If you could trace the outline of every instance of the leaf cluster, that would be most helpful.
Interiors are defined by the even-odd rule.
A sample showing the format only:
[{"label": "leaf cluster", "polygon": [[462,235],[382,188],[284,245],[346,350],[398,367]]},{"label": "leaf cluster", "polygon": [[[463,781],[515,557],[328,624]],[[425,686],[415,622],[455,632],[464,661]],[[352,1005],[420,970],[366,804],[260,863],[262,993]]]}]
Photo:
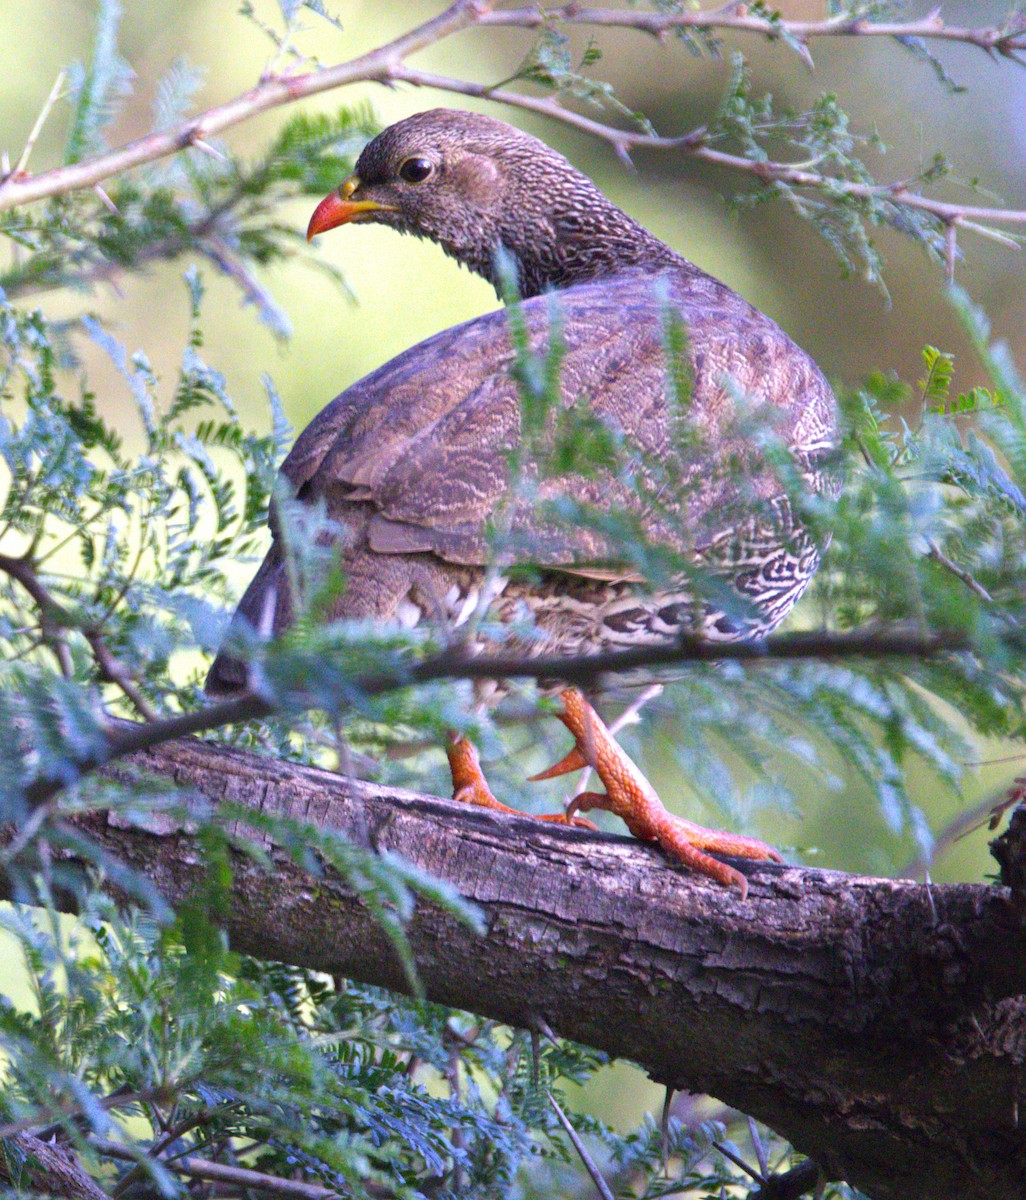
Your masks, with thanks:
[{"label": "leaf cluster", "polygon": [[[275,216],[283,202],[297,196],[324,195],[349,173],[361,147],[378,130],[368,106],[359,105],[330,114],[298,114],[285,121],[268,147],[249,161],[222,144],[195,139],[176,157],[117,178],[107,190],[81,191],[55,197],[38,212],[15,210],[0,216],[0,236],[19,249],[0,271],[0,285],[11,300],[63,288],[85,290],[122,272],[138,270],[153,262],[190,258],[205,261],[227,277],[279,337],[290,335],[288,318],[256,274],[260,269],[295,256],[306,247],[300,232]],[[70,83],[71,115],[65,163],[106,150],[104,132],[116,118],[131,90],[132,74],[117,52],[117,34],[122,10],[117,0],[102,0],[92,62],[72,69]],[[200,73],[178,58],[156,86],[152,128],[158,132],[182,120],[201,81]],[[308,260],[344,287],[344,278],[313,257]]]},{"label": "leaf cluster", "polygon": [[[544,1052],[532,1070],[528,1036],[433,1006],[310,972],[229,954],[217,939],[200,946],[180,923],[163,927],[144,913],[119,911],[93,891],[81,916],[70,924],[51,909],[3,912],[2,925],[23,959],[32,997],[29,1006],[0,1005],[3,1090],[0,1124],[38,1131],[76,1148],[83,1162],[114,1195],[144,1185],[172,1198],[189,1190],[177,1164],[199,1159],[225,1161],[261,1173],[271,1187],[275,1178],[301,1179],[353,1196],[484,1196],[507,1192],[523,1163],[563,1152],[544,1093],[562,1080],[583,1082],[601,1062],[591,1053],[566,1045]],[[18,1186],[18,1143],[12,1143],[0,1172]]]}]

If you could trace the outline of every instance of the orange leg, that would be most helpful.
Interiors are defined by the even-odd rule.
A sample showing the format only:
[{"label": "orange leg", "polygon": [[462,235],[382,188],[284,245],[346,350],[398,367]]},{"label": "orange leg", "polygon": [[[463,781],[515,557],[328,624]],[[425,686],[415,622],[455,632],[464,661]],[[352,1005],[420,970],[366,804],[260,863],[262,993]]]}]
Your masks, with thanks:
[{"label": "orange leg", "polygon": [[761,841],[739,835],[709,830],[669,813],[644,775],[617,743],[595,711],[576,688],[569,688],[560,695],[564,706],[562,719],[577,741],[574,749],[559,763],[534,778],[547,778],[586,766],[593,767],[606,789],[605,793],[586,792],[575,797],[567,811],[567,816],[597,808],[607,809],[622,818],[634,836],[642,840],[657,842],[663,849],[689,867],[727,886],[736,885],[745,899],[747,893],[747,880],[740,872],[710,856],[705,851],[758,860],[783,861],[777,851]]},{"label": "orange leg", "polygon": [[474,804],[513,815],[573,825],[594,830],[596,826],[589,820],[571,813],[546,814],[542,815],[529,814],[502,804],[493,795],[482,770],[476,748],[466,737],[454,733],[449,736],[447,752],[453,783],[453,800]]}]

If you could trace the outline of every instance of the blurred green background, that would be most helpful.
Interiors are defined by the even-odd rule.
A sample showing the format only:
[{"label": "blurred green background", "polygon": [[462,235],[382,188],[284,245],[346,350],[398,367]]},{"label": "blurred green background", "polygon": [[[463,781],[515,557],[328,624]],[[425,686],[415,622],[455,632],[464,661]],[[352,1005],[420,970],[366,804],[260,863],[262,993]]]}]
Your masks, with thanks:
[{"label": "blurred green background", "polygon": [[[889,230],[877,231],[889,296],[859,277],[846,278],[830,248],[781,205],[733,214],[722,196],[750,184],[675,154],[638,153],[633,175],[604,146],[570,130],[494,106],[487,111],[529,129],[560,149],[619,203],[665,240],[767,311],[836,379],[852,383],[872,368],[917,380],[924,342],[957,352],[957,385],[978,383],[976,363],[943,297],[943,272],[920,248]],[[345,386],[422,337],[496,306],[493,291],[428,244],[363,225],[320,239],[313,252],[343,271],[360,302],[354,306],[302,258],[261,278],[292,319],[292,339],[277,339],[230,282],[202,263],[208,289],[205,358],[226,375],[233,400],[254,422],[267,420],[261,374],[271,373],[297,430]],[[952,96],[929,67],[883,39],[823,39],[813,43],[814,73],[788,48],[741,36],[725,38],[751,60],[756,92],[771,91],[780,102],[802,107],[823,91],[835,91],[859,133],[879,133],[889,150],[869,161],[880,179],[912,177],[942,150],[956,170],[939,192],[951,200],[1026,208],[1026,70],[963,45],[932,45],[951,75],[969,90]],[[223,102],[257,82],[274,49],[254,23],[238,15],[238,0],[124,0],[122,51],[136,73],[136,91],[109,137],[118,143],[149,131],[156,83],[181,54],[206,72],[197,107]],[[94,12],[89,0],[2,0],[0,38],[7,51],[0,86],[0,145],[15,161],[61,66],[88,55]],[[693,57],[682,46],[626,32],[603,31],[598,75],[613,82],[623,102],[648,114],[662,134],[688,131],[712,114],[729,75],[729,61]],[[888,831],[871,800],[854,787],[842,794],[809,790],[796,817],[763,825],[759,832],[777,844],[819,848],[818,865],[893,874],[914,857],[909,838]],[[188,323],[182,262],[154,267],[144,278],[117,278],[91,294],[47,297],[50,315],[98,312],[130,351],[142,346],[165,379],[172,381]],[[965,232],[957,278],[985,309],[1021,364],[1026,358],[1026,264],[1019,252]],[[442,9],[443,2],[382,3],[329,0],[343,32],[309,14],[302,50],[324,64],[350,59]],[[508,76],[532,43],[526,30],[496,30],[461,34],[415,58],[423,68],[492,83]],[[1002,747],[983,745],[960,798],[924,774],[916,793],[936,831],[960,811],[999,793],[1024,767]],[[370,102],[382,124],[433,105],[475,106],[438,92],[360,85],[306,102],[309,111]],[[978,880],[991,869],[984,829],[947,850],[933,868],[933,878]],[[93,348],[81,347],[103,410],[122,425],[134,419],[124,383]],[[225,140],[237,153],[255,152],[287,117],[276,110],[229,132]],[[33,151],[31,171],[59,163],[68,113],[58,105]],[[978,25],[1001,20],[1006,3],[946,3],[945,20]],[[820,17],[824,2],[781,3],[786,16]],[[304,229],[312,206],[295,204],[282,210],[279,219]],[[276,24],[278,5],[271,0],[253,6],[260,19]],[[967,182],[976,179],[995,196],[973,194]],[[590,34],[579,30],[573,40],[581,50]],[[932,4],[912,5],[911,15],[924,15]]]}]

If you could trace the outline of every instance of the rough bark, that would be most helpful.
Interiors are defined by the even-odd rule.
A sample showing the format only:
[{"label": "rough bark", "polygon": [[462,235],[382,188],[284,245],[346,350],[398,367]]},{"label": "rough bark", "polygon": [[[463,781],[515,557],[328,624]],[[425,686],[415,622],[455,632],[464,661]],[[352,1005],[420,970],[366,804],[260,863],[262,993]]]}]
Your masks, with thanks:
[{"label": "rough bark", "polygon": [[[486,911],[488,933],[481,939],[445,913],[421,903],[408,931],[428,997],[521,1026],[542,1018],[555,1032],[642,1064],[658,1080],[714,1095],[766,1122],[823,1165],[829,1177],[847,1179],[877,1200],[1000,1200],[1026,1196],[1026,1130],[1019,1122],[1026,1040],[1026,931],[1005,887],[977,885],[933,886],[773,865],[749,866],[749,899],[671,866],[658,851],[631,840],[509,818],[194,741],[180,741],[137,756],[116,773],[147,771],[171,779],[213,804],[228,800],[342,829],[359,842],[391,850],[450,882]],[[272,873],[239,856],[227,929],[236,949],[402,990],[407,985],[392,950],[357,898],[330,875],[312,878],[279,854]],[[85,821],[92,836],[152,880],[172,905],[183,901],[199,882],[203,861],[190,829],[162,819],[144,830],[95,814]]]},{"label": "rough bark", "polygon": [[9,1185],[14,1189],[74,1200],[109,1200],[108,1194],[92,1178],[83,1167],[73,1148],[51,1141],[45,1141],[26,1133],[18,1133],[8,1139],[6,1146],[0,1146],[0,1183]]}]

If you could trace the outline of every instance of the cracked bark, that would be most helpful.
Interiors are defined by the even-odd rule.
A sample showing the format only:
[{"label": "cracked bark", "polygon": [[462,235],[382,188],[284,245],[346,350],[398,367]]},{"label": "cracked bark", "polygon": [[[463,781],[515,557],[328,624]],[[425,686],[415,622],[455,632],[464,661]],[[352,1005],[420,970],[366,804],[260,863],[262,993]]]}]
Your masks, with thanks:
[{"label": "cracked bark", "polygon": [[[427,903],[419,905],[408,932],[429,998],[521,1026],[540,1016],[561,1035],[638,1062],[659,1080],[711,1094],[767,1123],[824,1166],[829,1177],[847,1179],[877,1200],[1002,1200],[1026,1196],[1026,1123],[1020,1127],[1019,1107],[1026,1107],[1026,929],[1006,887],[979,885],[925,886],[802,868],[749,865],[749,900],[671,866],[658,851],[628,839],[518,820],[195,741],[180,741],[140,754],[110,771],[122,778],[139,771],[160,775],[213,805],[225,800],[342,829],[359,842],[395,852],[448,881],[484,908],[489,929],[482,939]],[[404,976],[386,940],[356,897],[330,875],[313,879],[279,854],[272,873],[239,856],[227,929],[235,949],[403,990]],[[188,828],[160,819],[144,830],[97,813],[80,822],[107,849],[148,877],[174,906],[190,895],[203,873],[200,851]]]}]

